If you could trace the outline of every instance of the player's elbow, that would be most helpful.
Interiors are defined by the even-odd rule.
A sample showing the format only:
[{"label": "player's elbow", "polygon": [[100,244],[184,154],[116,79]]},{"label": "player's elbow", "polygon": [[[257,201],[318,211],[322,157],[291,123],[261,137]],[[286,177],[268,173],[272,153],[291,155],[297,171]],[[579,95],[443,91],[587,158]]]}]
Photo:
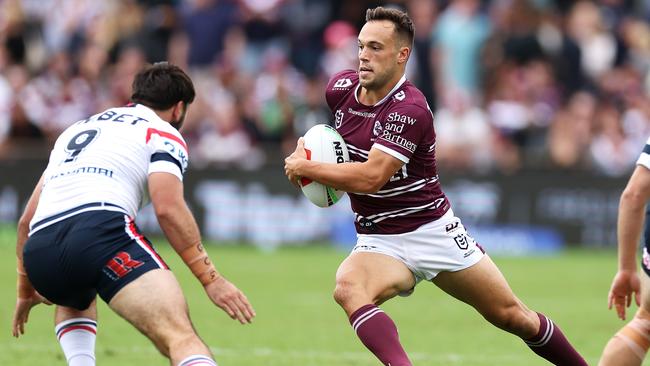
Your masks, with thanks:
[{"label": "player's elbow", "polygon": [[156,217],[161,224],[168,222],[174,221],[175,219],[182,209],[182,205],[177,202],[173,201],[165,201],[161,202],[155,202],[153,204]]},{"label": "player's elbow", "polygon": [[641,209],[645,206],[647,194],[639,189],[627,187],[623,192],[621,196],[620,202],[621,206],[625,206],[631,208]]},{"label": "player's elbow", "polygon": [[23,214],[18,221],[17,226],[17,231],[20,233],[26,233],[29,231],[29,227],[30,219],[27,214]]}]

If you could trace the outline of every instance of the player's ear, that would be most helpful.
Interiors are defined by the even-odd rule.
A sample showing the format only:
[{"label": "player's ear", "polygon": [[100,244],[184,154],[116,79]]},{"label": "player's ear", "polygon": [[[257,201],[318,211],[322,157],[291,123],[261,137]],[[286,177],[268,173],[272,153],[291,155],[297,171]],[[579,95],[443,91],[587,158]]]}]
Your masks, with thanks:
[{"label": "player's ear", "polygon": [[409,47],[403,46],[399,48],[398,57],[398,63],[401,64],[406,63],[409,57],[411,52],[411,48]]},{"label": "player's ear", "polygon": [[180,101],[176,103],[173,108],[173,119],[176,120],[180,119],[181,117],[184,113],[184,107],[185,109],[184,102],[182,101]]}]

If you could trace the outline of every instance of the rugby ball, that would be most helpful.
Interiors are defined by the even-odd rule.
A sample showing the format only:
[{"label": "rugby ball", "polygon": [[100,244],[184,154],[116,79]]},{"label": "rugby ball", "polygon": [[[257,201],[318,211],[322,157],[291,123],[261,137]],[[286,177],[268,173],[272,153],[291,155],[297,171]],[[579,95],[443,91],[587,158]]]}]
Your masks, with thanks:
[{"label": "rugby ball", "polygon": [[[309,129],[303,137],[304,141],[304,147],[307,155],[307,159],[320,162],[338,164],[350,161],[347,147],[341,135],[331,126],[324,124],[318,124]],[[337,190],[306,178],[301,178],[300,185],[303,193],[311,202],[320,207],[328,207],[334,205],[346,192]]]}]

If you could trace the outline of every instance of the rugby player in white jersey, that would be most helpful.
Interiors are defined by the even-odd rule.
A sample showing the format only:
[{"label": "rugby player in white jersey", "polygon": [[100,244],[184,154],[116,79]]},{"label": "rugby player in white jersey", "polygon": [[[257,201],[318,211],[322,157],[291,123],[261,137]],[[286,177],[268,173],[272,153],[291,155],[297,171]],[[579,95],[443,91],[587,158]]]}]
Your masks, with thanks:
[{"label": "rugby player in white jersey", "polygon": [[[617,227],[618,245],[618,271],[613,280],[608,296],[608,304],[610,309],[614,306],[619,319],[626,320],[626,308],[631,305],[633,298],[639,307],[632,320],[616,333],[607,344],[599,363],[600,366],[641,366],[650,346],[650,213],[646,204],[650,199],[650,137],[637,161],[637,166],[632,174],[620,198]],[[638,273],[636,255],[645,219],[646,226],[641,266],[643,273]]]},{"label": "rugby player in white jersey", "polygon": [[158,63],[146,68],[136,75],[133,84],[132,105],[109,109],[71,126],[59,136],[51,153],[48,165],[29,200],[18,226],[17,250],[18,264],[18,295],[13,321],[13,334],[17,337],[23,333],[30,309],[36,304],[46,301],[56,304],[55,330],[70,366],[94,365],[94,347],[96,327],[95,299],[97,294],[117,313],[149,338],[163,355],[169,358],[172,365],[216,365],[210,351],[194,331],[182,291],[174,275],[133,222],[137,212],[150,199],[163,232],[171,245],[202,284],[209,298],[232,318],[248,324],[256,315],[245,295],[216,270],[202,245],[198,227],[184,200],[182,179],[188,164],[187,147],[179,131],[189,105],[196,97],[192,81],[180,68],[166,63]]},{"label": "rugby player in white jersey", "polygon": [[326,99],[335,118],[335,126],[346,142],[352,162],[340,164],[325,164],[307,160],[303,141],[299,139],[295,152],[285,159],[285,173],[296,186],[301,176],[350,193],[351,205],[356,217],[358,241],[352,252],[337,270],[334,297],[347,314],[356,334],[364,344],[384,365],[404,366],[412,364],[399,341],[397,329],[391,318],[377,306],[398,294],[410,294],[420,280],[431,281],[450,295],[472,306],[492,324],[522,338],[535,353],[556,365],[587,365],[558,328],[546,317],[527,308],[513,293],[500,271],[466,231],[459,218],[455,217],[439,183],[435,163],[435,135],[432,114],[422,93],[405,78],[405,66],[411,53],[414,34],[413,25],[408,15],[398,10],[379,7],[366,12],[366,21],[358,37],[359,70],[344,71],[334,75],[327,86]]}]

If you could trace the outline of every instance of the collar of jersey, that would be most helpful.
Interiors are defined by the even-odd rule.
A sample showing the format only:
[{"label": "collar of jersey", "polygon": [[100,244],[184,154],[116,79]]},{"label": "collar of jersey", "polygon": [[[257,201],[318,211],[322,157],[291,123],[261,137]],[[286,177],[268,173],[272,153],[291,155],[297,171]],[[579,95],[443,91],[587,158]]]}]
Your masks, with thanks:
[{"label": "collar of jersey", "polygon": [[135,107],[151,121],[158,121],[158,120],[162,121],[162,119],[156,114],[154,110],[142,104],[136,103]]},{"label": "collar of jersey", "polygon": [[[406,76],[404,75],[403,75],[398,82],[391,90],[387,95],[378,102],[371,106],[372,107],[378,106],[379,105],[383,103],[391,97],[402,85],[406,80]],[[358,83],[356,89],[355,87],[354,96],[357,103],[363,105],[358,99],[358,92],[360,87],[360,83]]]}]

